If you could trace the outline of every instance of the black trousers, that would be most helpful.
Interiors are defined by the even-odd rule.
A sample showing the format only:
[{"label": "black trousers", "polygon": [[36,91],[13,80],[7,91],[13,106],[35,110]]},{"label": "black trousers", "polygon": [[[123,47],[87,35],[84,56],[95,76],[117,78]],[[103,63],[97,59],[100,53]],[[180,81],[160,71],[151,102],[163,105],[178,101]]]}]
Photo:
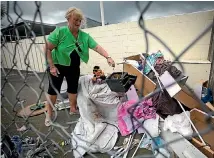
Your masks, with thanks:
[{"label": "black trousers", "polygon": [[50,73],[50,71],[48,71],[49,75],[49,83],[48,94],[53,95],[57,95],[56,91],[54,89],[51,85],[50,81],[52,81],[53,85],[60,94],[61,85],[65,76],[67,83],[67,92],[72,94],[76,94],[78,89],[78,83],[80,75],[80,58],[76,51],[73,51],[70,56],[71,60],[71,65],[69,66],[65,66],[57,64],[55,64],[55,65],[59,72],[58,77],[54,76],[51,74]]}]

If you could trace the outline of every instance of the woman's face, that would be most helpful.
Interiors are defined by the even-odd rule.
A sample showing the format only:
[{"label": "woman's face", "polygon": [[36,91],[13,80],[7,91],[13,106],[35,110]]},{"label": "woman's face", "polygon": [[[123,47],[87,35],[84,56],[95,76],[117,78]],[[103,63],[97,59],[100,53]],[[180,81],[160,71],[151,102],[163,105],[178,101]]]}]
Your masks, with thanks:
[{"label": "woman's face", "polygon": [[71,15],[71,16],[68,20],[69,25],[71,29],[76,30],[78,30],[81,25],[82,18],[78,15],[75,14]]}]

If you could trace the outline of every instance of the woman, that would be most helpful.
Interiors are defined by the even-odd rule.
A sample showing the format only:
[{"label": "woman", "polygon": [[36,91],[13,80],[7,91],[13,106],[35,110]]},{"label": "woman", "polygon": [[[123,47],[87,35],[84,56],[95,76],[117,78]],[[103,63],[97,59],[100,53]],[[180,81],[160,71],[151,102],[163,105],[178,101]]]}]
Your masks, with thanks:
[{"label": "woman", "polygon": [[[74,8],[69,8],[65,16],[68,22],[68,26],[57,28],[50,34],[47,41],[46,48],[47,58],[50,69],[50,74],[51,80],[55,88],[54,88],[51,85],[49,81],[49,87],[48,91],[49,97],[53,105],[55,104],[57,98],[57,94],[55,89],[59,92],[64,78],[65,76],[68,86],[67,90],[70,104],[70,113],[72,114],[77,113],[77,94],[78,82],[80,74],[80,58],[83,62],[87,63],[89,59],[89,48],[97,52],[101,55],[106,58],[107,61],[110,66],[114,67],[115,65],[114,61],[102,47],[96,43],[96,41],[88,34],[84,32],[79,29],[82,21],[84,18],[82,13],[80,9]],[[47,109],[48,114],[45,120],[45,125],[50,127],[50,120],[52,116],[52,107],[48,102]]]}]

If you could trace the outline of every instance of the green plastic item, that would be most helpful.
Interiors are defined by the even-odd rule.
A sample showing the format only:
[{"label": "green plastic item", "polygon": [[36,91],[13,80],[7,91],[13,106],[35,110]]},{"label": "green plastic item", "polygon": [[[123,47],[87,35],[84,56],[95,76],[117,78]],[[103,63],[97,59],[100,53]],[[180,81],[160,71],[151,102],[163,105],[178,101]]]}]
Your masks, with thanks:
[{"label": "green plastic item", "polygon": [[45,104],[43,103],[39,104],[37,104],[33,106],[29,107],[31,108],[29,109],[33,111],[34,110],[39,110],[45,107]]}]

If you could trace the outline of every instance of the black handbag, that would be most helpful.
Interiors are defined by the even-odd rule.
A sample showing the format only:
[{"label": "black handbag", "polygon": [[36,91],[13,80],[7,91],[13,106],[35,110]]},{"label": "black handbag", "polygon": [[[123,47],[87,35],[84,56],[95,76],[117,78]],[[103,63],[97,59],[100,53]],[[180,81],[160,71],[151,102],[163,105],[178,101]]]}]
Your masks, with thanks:
[{"label": "black handbag", "polygon": [[126,72],[115,72],[113,73],[109,76],[106,78],[106,82],[111,90],[111,91],[119,93],[121,92],[126,93],[129,89],[135,82],[137,78],[137,76],[131,75]]}]

